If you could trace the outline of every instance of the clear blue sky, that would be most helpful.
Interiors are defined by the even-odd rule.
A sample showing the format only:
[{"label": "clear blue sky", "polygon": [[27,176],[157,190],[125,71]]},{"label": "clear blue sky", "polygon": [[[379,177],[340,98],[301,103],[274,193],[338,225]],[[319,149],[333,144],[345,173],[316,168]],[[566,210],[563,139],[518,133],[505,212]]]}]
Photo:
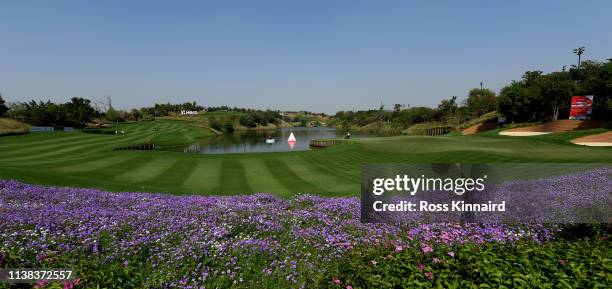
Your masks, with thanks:
[{"label": "clear blue sky", "polygon": [[483,81],[485,86],[497,91],[512,79],[519,79],[525,70],[558,70],[577,61],[571,49],[586,45],[585,58],[603,61],[612,57],[612,1],[288,1],[29,1],[0,1],[0,93],[11,102],[34,99],[63,101],[77,95],[99,101],[111,94],[115,107],[126,108],[146,106],[158,102],[196,101],[204,105],[225,105],[245,107],[332,112],[343,110],[375,108],[382,100],[388,108],[395,103],[434,106],[442,99],[454,95],[464,98],[468,90]]}]

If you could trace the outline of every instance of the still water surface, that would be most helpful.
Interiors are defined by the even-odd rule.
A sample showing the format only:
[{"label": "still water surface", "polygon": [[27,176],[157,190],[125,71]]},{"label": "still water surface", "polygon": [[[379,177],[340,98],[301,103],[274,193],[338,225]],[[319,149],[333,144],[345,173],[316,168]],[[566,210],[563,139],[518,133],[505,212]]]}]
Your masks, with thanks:
[{"label": "still water surface", "polygon": [[[192,144],[182,150],[187,153],[217,154],[236,153],[269,152],[292,151],[299,151],[310,150],[309,143],[311,140],[318,139],[343,138],[345,134],[332,128],[316,128],[295,127],[275,130],[255,130],[241,131],[205,139]],[[287,139],[292,131],[297,141],[293,144],[287,141]],[[351,138],[358,137],[372,137],[373,135],[360,134],[358,135],[351,135]],[[270,137],[274,138],[275,142],[271,144],[265,141]]]}]

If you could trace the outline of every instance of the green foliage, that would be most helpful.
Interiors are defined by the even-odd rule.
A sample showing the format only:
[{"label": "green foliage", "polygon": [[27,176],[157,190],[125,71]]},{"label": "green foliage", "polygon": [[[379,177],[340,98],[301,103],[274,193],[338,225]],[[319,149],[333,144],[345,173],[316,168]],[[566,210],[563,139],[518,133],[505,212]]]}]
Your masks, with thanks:
[{"label": "green foliage", "polygon": [[[111,107],[106,111],[105,115],[105,119],[110,122],[114,122],[119,121],[119,113],[112,107]],[[123,121],[123,119],[120,120]]]},{"label": "green foliage", "polygon": [[406,129],[402,132],[403,134],[412,135],[427,135],[428,131],[432,129],[438,129],[446,131],[450,131],[453,129],[444,123],[436,122],[423,122],[425,123],[420,123],[413,125]]},{"label": "green foliage", "polygon": [[429,121],[435,118],[437,113],[434,109],[426,107],[410,107],[410,108],[400,111],[395,119],[399,122],[407,125],[424,122]]},{"label": "green foliage", "polygon": [[4,116],[8,111],[9,109],[6,104],[4,99],[2,97],[0,93],[0,117]]},{"label": "green foliage", "polygon": [[255,120],[252,115],[246,114],[240,116],[239,121],[241,125],[252,128],[257,126],[257,124],[255,121]]},{"label": "green foliage", "polygon": [[498,98],[492,90],[484,88],[475,88],[469,91],[468,96],[462,105],[458,105],[456,95],[442,100],[436,108],[413,108],[403,109],[403,105],[395,104],[392,111],[383,111],[384,106],[377,110],[357,111],[339,111],[334,117],[332,124],[345,130],[347,122],[352,127],[364,128],[369,127],[384,127],[382,123],[387,122],[399,124],[400,130],[425,122],[438,122],[455,127],[463,127],[475,118],[493,111],[497,111],[512,122],[531,122],[555,120],[559,118],[568,118],[571,96],[576,95],[594,95],[593,118],[601,120],[610,120],[612,116],[612,59],[605,63],[590,61],[584,61],[580,69],[573,68],[568,71],[556,72],[545,74],[541,71],[526,71],[520,81],[514,81],[502,88]]},{"label": "green foliage", "polygon": [[186,102],[181,104],[170,104],[172,103],[161,104],[155,103],[154,107],[144,107],[140,109],[141,114],[152,115],[156,117],[168,116],[172,113],[179,114],[182,110],[191,111],[200,111],[205,109],[195,102]]},{"label": "green foliage", "polygon": [[554,72],[543,76],[539,85],[540,92],[543,103],[543,108],[546,110],[547,116],[556,121],[559,117],[560,113],[565,117],[568,113],[571,102],[571,97],[577,89],[575,82],[569,78],[568,73],[558,72]]},{"label": "green foliage", "polygon": [[397,135],[405,128],[413,124],[431,120],[437,117],[438,111],[434,109],[426,107],[410,107],[406,109],[402,109],[398,110],[399,106],[396,105],[394,111],[390,112],[382,110],[354,111],[339,111],[334,117],[334,121],[335,125],[344,131],[348,131],[350,127],[355,126],[360,130],[377,133],[384,135]]},{"label": "green foliage", "polygon": [[229,120],[227,120],[223,122],[221,126],[221,130],[225,131],[226,132],[233,132],[234,130],[234,125],[233,121]]},{"label": "green foliage", "polygon": [[208,117],[208,125],[212,128],[216,130],[221,130],[222,121],[220,117]]},{"label": "green foliage", "polygon": [[480,123],[487,122],[497,122],[498,114],[496,111],[491,111],[480,116],[469,120],[463,123],[456,128],[461,129],[461,130]]},{"label": "green foliage", "polygon": [[442,100],[440,104],[439,104],[437,108],[438,112],[442,117],[444,119],[446,119],[452,116],[457,112],[458,107],[457,100],[456,102],[457,98],[456,96],[452,96],[451,98]]},{"label": "green foliage", "polygon": [[469,115],[473,117],[477,117],[484,114],[495,110],[497,107],[496,97],[495,92],[489,89],[475,88],[469,91],[468,96],[465,102]]},{"label": "green foliage", "polygon": [[[211,268],[206,279],[207,288],[295,288],[301,284],[309,288],[412,288],[608,288],[612,281],[612,247],[607,234],[596,227],[588,236],[569,239],[559,238],[543,243],[527,240],[510,243],[493,242],[454,244],[432,243],[432,252],[424,253],[420,239],[415,239],[399,248],[390,243],[373,246],[358,245],[343,254],[321,255],[323,249],[289,238],[281,233],[278,241],[301,244],[291,247],[300,249],[273,253],[265,251],[258,252],[233,249],[227,258],[195,258],[182,255],[181,266],[169,266],[162,262],[154,269],[145,261],[156,253],[145,247],[133,253],[104,259],[104,253],[111,248],[110,243],[121,241],[103,232],[98,237],[98,253],[87,251],[75,251],[69,254],[43,260],[14,251],[4,252],[4,267],[27,262],[38,268],[72,268],[80,283],[76,288],[157,288],[181,276],[191,277],[200,268]],[[282,261],[296,259],[297,256],[312,256],[290,266]],[[55,288],[59,283],[52,283],[42,288]],[[246,230],[238,229],[234,234],[247,234]],[[125,234],[130,234],[132,230],[126,229]],[[215,254],[214,248],[208,254]]]},{"label": "green foliage", "polygon": [[87,123],[91,121],[92,117],[96,116],[96,112],[91,105],[91,101],[87,99],[77,97],[73,97],[70,102],[64,104],[67,112],[67,126],[71,126],[79,128],[86,127]]},{"label": "green foliage", "polygon": [[230,115],[226,115],[224,116],[212,116],[207,118],[208,122],[208,126],[216,130],[226,132],[234,132],[235,117]]},{"label": "green foliage", "polygon": [[95,117],[99,114],[91,107],[91,100],[77,97],[73,97],[70,102],[62,104],[56,104],[49,101],[45,102],[40,102],[32,101],[15,106],[15,109],[10,112],[11,116],[15,118],[23,119],[26,123],[37,126],[64,126],[82,128]]},{"label": "green foliage", "polygon": [[[384,247],[357,250],[336,264],[335,272],[342,285],[350,285],[354,288],[571,288],[608,288],[612,281],[612,261],[610,254],[612,246],[605,235],[572,240],[559,239],[545,244],[538,244],[532,241],[521,241],[515,244],[486,243],[478,244],[448,245],[436,244],[433,253],[425,254],[419,250],[419,245],[416,241],[413,246],[396,253]],[[328,288],[342,288],[330,284]]]},{"label": "green foliage", "polygon": [[590,61],[584,61],[579,70],[575,67],[568,71],[556,72],[545,74],[541,71],[527,71],[523,76],[522,80],[513,82],[502,89],[498,100],[499,112],[507,116],[509,120],[514,122],[555,120],[559,118],[567,118],[569,114],[571,95],[594,95],[593,112],[593,119],[610,120],[612,113],[612,70],[612,60],[605,63]]}]

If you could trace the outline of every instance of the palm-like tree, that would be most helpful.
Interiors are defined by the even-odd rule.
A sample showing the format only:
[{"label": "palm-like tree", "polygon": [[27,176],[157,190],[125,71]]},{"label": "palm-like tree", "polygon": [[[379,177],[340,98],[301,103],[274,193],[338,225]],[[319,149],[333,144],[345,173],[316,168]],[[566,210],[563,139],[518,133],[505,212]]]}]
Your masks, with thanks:
[{"label": "palm-like tree", "polygon": [[579,47],[573,50],[574,53],[578,55],[578,69],[580,68],[581,60],[581,56],[585,51],[585,47],[583,46],[581,47]]}]

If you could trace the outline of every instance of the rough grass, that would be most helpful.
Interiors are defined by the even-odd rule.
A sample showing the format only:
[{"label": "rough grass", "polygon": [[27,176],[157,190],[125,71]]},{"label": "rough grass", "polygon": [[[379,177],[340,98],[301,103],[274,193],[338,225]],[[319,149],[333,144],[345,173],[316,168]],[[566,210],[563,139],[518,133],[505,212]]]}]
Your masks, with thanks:
[{"label": "rough grass", "polygon": [[427,129],[433,128],[444,127],[449,127],[450,125],[440,122],[423,122],[425,123],[421,123],[415,124],[407,128],[402,131],[402,134],[409,135],[425,135]]},{"label": "rough grass", "polygon": [[28,125],[13,119],[5,118],[0,118],[0,136],[12,135],[23,134],[27,134],[29,131],[29,127]]},{"label": "rough grass", "polygon": [[[281,196],[288,196],[300,193],[313,193],[328,196],[356,196],[360,190],[360,179],[362,166],[367,163],[432,162],[611,162],[612,148],[578,146],[570,143],[571,139],[590,132],[586,131],[519,138],[499,136],[494,131],[468,136],[402,136],[357,140],[353,140],[325,149],[300,152],[260,153],[220,155],[189,154],[165,151],[113,151],[113,148],[143,143],[147,138],[160,145],[176,145],[190,142],[198,138],[212,136],[212,132],[192,122],[164,120],[121,125],[118,129],[126,131],[125,136],[68,132],[38,133],[0,138],[0,179],[13,178],[28,182],[81,187],[93,187],[111,190],[161,191],[175,193],[226,194],[240,194],[256,192],[269,192]],[[590,133],[601,133],[600,129]]]},{"label": "rough grass", "polygon": [[470,127],[484,122],[491,121],[496,121],[498,116],[498,114],[496,111],[492,111],[476,118],[470,120],[463,123],[456,127],[460,130],[466,129]]}]

